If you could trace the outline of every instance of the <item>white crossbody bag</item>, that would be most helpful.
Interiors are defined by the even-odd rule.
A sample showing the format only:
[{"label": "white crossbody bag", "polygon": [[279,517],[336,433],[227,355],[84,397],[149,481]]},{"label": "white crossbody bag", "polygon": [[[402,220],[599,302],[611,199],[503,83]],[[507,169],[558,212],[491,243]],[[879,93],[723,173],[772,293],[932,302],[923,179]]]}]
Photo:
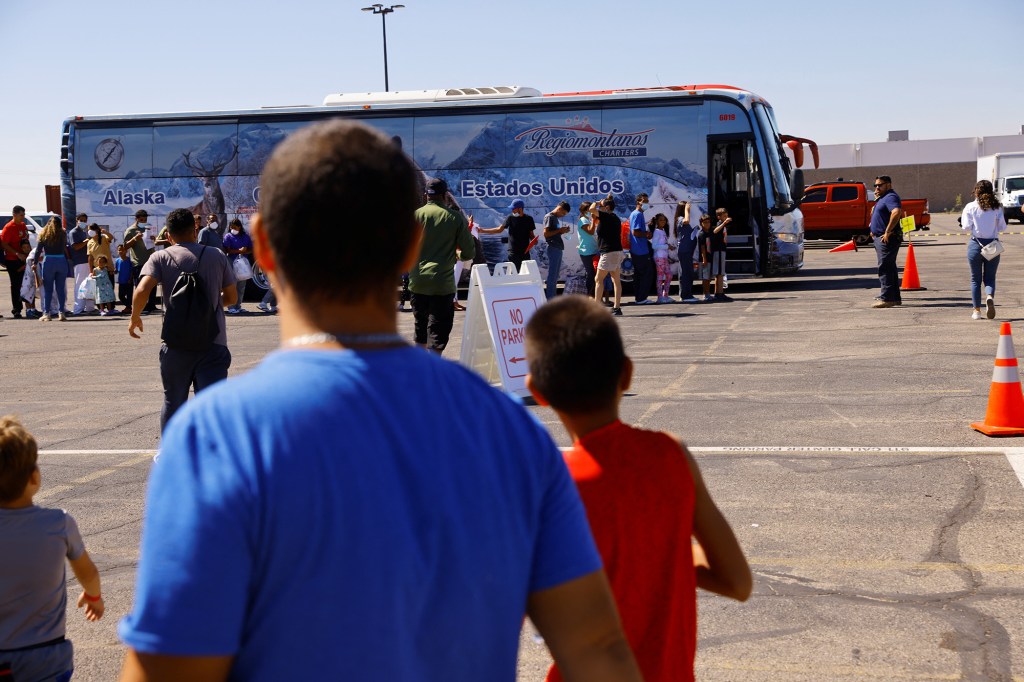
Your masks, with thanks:
[{"label": "white crossbody bag", "polygon": [[1001,254],[1004,250],[1004,246],[999,239],[995,239],[982,247],[981,248],[981,255],[987,260],[992,260]]}]

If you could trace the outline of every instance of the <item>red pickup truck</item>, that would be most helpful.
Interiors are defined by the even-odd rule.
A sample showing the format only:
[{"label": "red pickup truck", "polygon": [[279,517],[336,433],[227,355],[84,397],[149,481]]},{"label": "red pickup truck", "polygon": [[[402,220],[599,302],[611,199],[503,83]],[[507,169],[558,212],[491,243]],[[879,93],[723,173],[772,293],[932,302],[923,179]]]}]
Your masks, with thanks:
[{"label": "red pickup truck", "polygon": [[[806,187],[800,206],[804,219],[805,238],[814,239],[818,238],[848,240],[853,239],[859,244],[870,243],[869,225],[874,204],[873,191],[869,191],[865,184],[856,182],[833,181],[812,184]],[[928,229],[930,216],[927,199],[901,199],[904,216],[913,215],[917,229]]]}]

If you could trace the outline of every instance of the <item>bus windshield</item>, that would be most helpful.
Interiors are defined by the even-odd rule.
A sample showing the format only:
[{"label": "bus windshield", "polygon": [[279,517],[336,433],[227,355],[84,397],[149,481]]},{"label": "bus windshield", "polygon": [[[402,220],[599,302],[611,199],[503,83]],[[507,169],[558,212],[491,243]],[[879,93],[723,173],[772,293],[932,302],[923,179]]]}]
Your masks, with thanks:
[{"label": "bus windshield", "polygon": [[753,108],[765,142],[765,152],[768,159],[768,167],[770,171],[772,190],[775,201],[775,209],[782,211],[786,211],[794,205],[790,190],[788,178],[782,161],[784,157],[779,136],[772,112],[763,104],[755,103]]}]

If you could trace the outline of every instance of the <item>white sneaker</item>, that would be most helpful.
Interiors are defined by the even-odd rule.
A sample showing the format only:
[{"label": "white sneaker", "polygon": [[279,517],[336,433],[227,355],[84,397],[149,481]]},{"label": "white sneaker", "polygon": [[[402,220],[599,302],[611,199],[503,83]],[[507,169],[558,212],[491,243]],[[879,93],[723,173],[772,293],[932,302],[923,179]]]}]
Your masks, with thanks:
[{"label": "white sneaker", "polygon": [[60,321],[66,321],[67,317],[65,313],[61,311],[58,315],[59,322]]},{"label": "white sneaker", "polygon": [[981,312],[978,310],[974,310],[971,317],[974,320],[981,320],[982,318]]},{"label": "white sneaker", "polygon": [[987,319],[994,319],[995,315],[995,308],[993,296],[989,295],[986,300],[986,315]]},{"label": "white sneaker", "polygon": [[43,316],[39,318],[41,322],[42,321],[47,322],[51,321],[51,318],[49,314],[44,314]]}]

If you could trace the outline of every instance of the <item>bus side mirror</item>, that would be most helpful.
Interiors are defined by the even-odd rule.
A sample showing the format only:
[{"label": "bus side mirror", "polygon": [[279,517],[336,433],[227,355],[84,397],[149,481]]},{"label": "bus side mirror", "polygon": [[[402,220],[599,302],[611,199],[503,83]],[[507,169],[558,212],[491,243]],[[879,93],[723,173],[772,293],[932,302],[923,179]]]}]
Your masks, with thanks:
[{"label": "bus side mirror", "polygon": [[794,205],[799,206],[804,193],[805,186],[804,181],[804,174],[801,168],[793,169],[791,185],[791,194],[794,200]]}]

